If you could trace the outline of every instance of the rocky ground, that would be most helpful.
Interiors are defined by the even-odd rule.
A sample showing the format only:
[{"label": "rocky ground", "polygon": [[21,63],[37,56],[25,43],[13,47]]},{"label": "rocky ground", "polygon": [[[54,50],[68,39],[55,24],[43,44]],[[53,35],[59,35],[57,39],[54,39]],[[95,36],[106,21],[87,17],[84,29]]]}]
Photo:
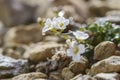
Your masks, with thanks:
[{"label": "rocky ground", "polygon": [[41,32],[41,28],[39,24],[38,24],[36,20],[39,16],[44,18],[51,17],[55,16],[54,12],[58,9],[62,9],[68,14],[65,16],[69,17],[71,16],[73,17],[75,21],[74,26],[89,24],[96,20],[103,19],[101,20],[109,19],[113,23],[120,25],[120,4],[119,6],[120,1],[118,0],[110,0],[112,1],[106,0],[101,0],[97,1],[93,0],[68,0],[64,1],[54,0],[28,0],[0,0],[0,55],[0,80],[120,80],[120,47],[115,47],[117,46],[114,42],[108,41],[104,41],[95,46],[93,53],[91,53],[92,57],[88,58],[86,56],[82,55],[79,61],[77,62],[72,61],[71,58],[65,55],[66,47],[65,41],[64,39],[57,36],[54,36],[49,33],[45,36],[42,36]]}]

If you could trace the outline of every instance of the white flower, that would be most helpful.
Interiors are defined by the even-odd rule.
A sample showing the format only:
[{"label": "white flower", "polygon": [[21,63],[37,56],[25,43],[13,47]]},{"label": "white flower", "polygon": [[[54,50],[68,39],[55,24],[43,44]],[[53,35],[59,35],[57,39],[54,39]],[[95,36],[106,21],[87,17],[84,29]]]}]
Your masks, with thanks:
[{"label": "white flower", "polygon": [[66,29],[66,28],[69,23],[69,19],[65,19],[64,17],[59,17],[55,19],[54,19],[56,24],[55,28],[57,29],[61,29],[62,30]]},{"label": "white flower", "polygon": [[45,22],[45,25],[42,30],[42,35],[45,35],[45,31],[46,32],[50,30],[58,31],[56,30],[58,29],[62,30],[66,29],[66,28],[69,23],[69,19],[65,19],[64,17],[57,17],[59,18],[54,17],[52,20],[48,18]]},{"label": "white flower", "polygon": [[75,41],[72,41],[70,44],[69,49],[67,49],[67,56],[71,56],[74,61],[79,61],[80,59],[80,54],[84,53],[85,51],[85,46],[83,44],[79,44]]},{"label": "white flower", "polygon": [[65,13],[64,11],[60,11],[58,14],[58,16],[63,17]]},{"label": "white flower", "polygon": [[52,20],[48,18],[45,23],[45,25],[42,30],[42,35],[45,35],[45,31],[46,32],[52,29],[53,27]]},{"label": "white flower", "polygon": [[89,36],[87,33],[79,31],[75,31],[77,32],[73,32],[73,36],[74,35],[76,39],[80,40],[84,40],[88,38]]}]

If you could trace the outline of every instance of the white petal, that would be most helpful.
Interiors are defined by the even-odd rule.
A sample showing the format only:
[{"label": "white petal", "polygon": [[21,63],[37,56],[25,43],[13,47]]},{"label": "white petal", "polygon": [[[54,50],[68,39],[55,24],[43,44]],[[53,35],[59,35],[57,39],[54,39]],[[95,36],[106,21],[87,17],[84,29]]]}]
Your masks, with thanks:
[{"label": "white petal", "polygon": [[78,46],[80,55],[81,54],[85,52],[85,45],[81,44],[79,45]]},{"label": "white petal", "polygon": [[60,11],[58,14],[58,16],[63,17],[65,13],[64,11]]},{"label": "white petal", "polygon": [[45,25],[47,25],[51,23],[52,22],[50,18],[48,18],[45,23]]},{"label": "white petal", "polygon": [[72,49],[73,48],[77,45],[77,42],[76,41],[72,41],[70,45],[71,45]]},{"label": "white petal", "polygon": [[46,32],[52,29],[52,27],[44,26],[46,27],[43,27],[42,31],[42,35],[45,35],[45,31]]},{"label": "white petal", "polygon": [[80,55],[74,55],[76,56],[72,56],[72,59],[77,62],[80,60]]},{"label": "white petal", "polygon": [[72,51],[71,49],[67,49],[67,56],[73,56]]},{"label": "white petal", "polygon": [[69,20],[66,19],[64,23],[66,26],[69,24]]},{"label": "white petal", "polygon": [[90,36],[88,34],[80,31],[75,31],[77,32],[73,32],[73,34],[77,39],[81,38],[80,39],[84,40],[88,38]]}]

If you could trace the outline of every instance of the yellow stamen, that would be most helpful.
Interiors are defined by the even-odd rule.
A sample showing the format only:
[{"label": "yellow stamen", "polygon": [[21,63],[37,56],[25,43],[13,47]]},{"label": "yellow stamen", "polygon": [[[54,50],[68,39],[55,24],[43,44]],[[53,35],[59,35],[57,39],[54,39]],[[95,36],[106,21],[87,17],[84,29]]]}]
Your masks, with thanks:
[{"label": "yellow stamen", "polygon": [[73,51],[74,54],[76,55],[78,53],[79,49],[77,46],[76,46]]},{"label": "yellow stamen", "polygon": [[64,25],[61,21],[61,23],[59,23],[60,27],[62,27]]}]

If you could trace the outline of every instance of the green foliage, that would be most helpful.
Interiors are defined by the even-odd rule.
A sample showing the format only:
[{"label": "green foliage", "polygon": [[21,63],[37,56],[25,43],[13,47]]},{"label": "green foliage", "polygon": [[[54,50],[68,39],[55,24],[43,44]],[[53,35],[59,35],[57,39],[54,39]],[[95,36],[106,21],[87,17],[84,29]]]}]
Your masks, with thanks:
[{"label": "green foliage", "polygon": [[92,37],[91,35],[90,38],[86,40],[86,43],[91,44],[89,45],[95,46],[101,42],[104,41],[111,41],[117,43],[115,44],[119,44],[120,42],[120,26],[113,24],[109,21],[105,21],[105,22],[100,23],[102,22],[98,22],[88,26],[87,29],[89,31],[92,33]]}]

